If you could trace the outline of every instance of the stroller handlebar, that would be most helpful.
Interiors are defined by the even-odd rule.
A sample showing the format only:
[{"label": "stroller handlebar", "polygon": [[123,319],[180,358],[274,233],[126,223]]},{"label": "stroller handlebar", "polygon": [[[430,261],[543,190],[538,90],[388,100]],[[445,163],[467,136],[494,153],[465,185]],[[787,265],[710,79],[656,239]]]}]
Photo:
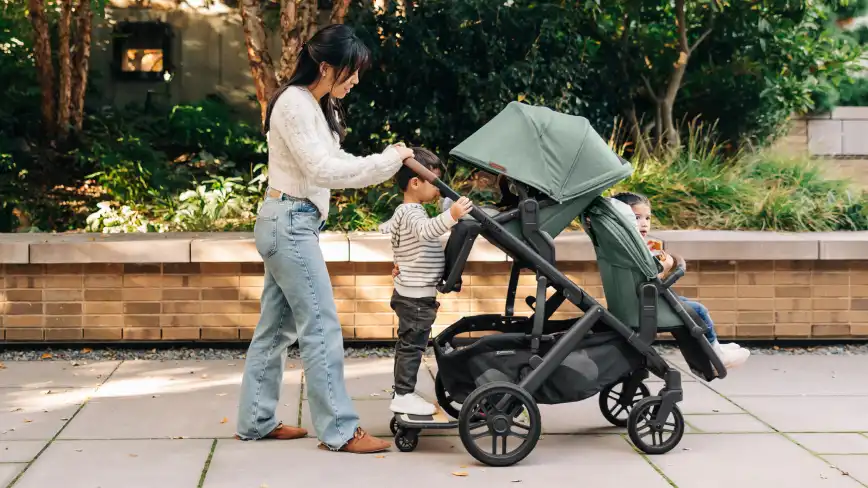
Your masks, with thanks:
[{"label": "stroller handlebar", "polygon": [[430,170],[423,165],[414,158],[411,157],[404,160],[403,164],[412,170],[420,177],[428,182],[433,184],[438,178],[435,173]]}]

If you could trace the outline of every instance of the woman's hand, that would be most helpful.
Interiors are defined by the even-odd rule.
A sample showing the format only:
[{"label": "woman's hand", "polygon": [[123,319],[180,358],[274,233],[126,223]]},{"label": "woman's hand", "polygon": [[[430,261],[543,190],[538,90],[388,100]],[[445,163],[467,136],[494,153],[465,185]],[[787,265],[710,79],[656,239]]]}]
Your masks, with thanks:
[{"label": "woman's hand", "polygon": [[414,153],[412,149],[406,147],[405,143],[399,143],[391,146],[393,148],[397,151],[402,161],[406,160],[406,159],[414,157]]},{"label": "woman's hand", "polygon": [[462,197],[454,203],[449,207],[449,211],[453,219],[457,221],[467,214],[471,211],[473,205],[471,201],[466,197]]}]

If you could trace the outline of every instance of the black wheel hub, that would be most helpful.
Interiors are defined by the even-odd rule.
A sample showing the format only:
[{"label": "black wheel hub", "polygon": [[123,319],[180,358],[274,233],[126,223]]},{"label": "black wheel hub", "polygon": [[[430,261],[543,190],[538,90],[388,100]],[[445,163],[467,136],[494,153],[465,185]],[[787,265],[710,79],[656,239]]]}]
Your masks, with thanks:
[{"label": "black wheel hub", "polygon": [[507,416],[503,415],[497,415],[490,420],[490,425],[493,432],[500,435],[504,435],[510,432],[511,420]]}]

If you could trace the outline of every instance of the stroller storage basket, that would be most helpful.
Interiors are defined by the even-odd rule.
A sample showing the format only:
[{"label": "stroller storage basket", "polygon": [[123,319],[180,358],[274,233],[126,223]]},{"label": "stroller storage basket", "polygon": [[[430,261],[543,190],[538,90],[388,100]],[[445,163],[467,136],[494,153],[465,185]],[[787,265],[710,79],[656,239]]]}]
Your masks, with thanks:
[{"label": "stroller storage basket", "polygon": [[[508,318],[498,315],[480,315],[463,318],[438,335],[434,342],[434,347],[440,378],[445,388],[456,401],[463,402],[472,391],[485,384],[496,381],[519,382],[532,371],[529,363],[532,356],[530,332],[532,325],[528,318],[517,317]],[[644,357],[632,348],[620,334],[608,331],[591,331],[532,395],[538,404],[554,404],[574,402],[591,397],[607,386],[620,382],[643,365]],[[542,342],[538,354],[543,357],[573,324],[575,320],[552,320],[545,323],[544,334],[553,338]],[[469,344],[453,345],[453,339],[460,333],[497,331],[498,333],[467,339]]]}]

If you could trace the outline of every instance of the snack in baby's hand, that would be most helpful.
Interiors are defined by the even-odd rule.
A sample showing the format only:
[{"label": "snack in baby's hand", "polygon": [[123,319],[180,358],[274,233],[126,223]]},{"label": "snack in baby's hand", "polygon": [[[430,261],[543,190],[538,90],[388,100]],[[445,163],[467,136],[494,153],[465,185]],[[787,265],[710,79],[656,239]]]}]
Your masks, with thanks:
[{"label": "snack in baby's hand", "polygon": [[653,255],[659,255],[663,250],[663,242],[660,240],[652,238],[648,238],[646,242]]}]

